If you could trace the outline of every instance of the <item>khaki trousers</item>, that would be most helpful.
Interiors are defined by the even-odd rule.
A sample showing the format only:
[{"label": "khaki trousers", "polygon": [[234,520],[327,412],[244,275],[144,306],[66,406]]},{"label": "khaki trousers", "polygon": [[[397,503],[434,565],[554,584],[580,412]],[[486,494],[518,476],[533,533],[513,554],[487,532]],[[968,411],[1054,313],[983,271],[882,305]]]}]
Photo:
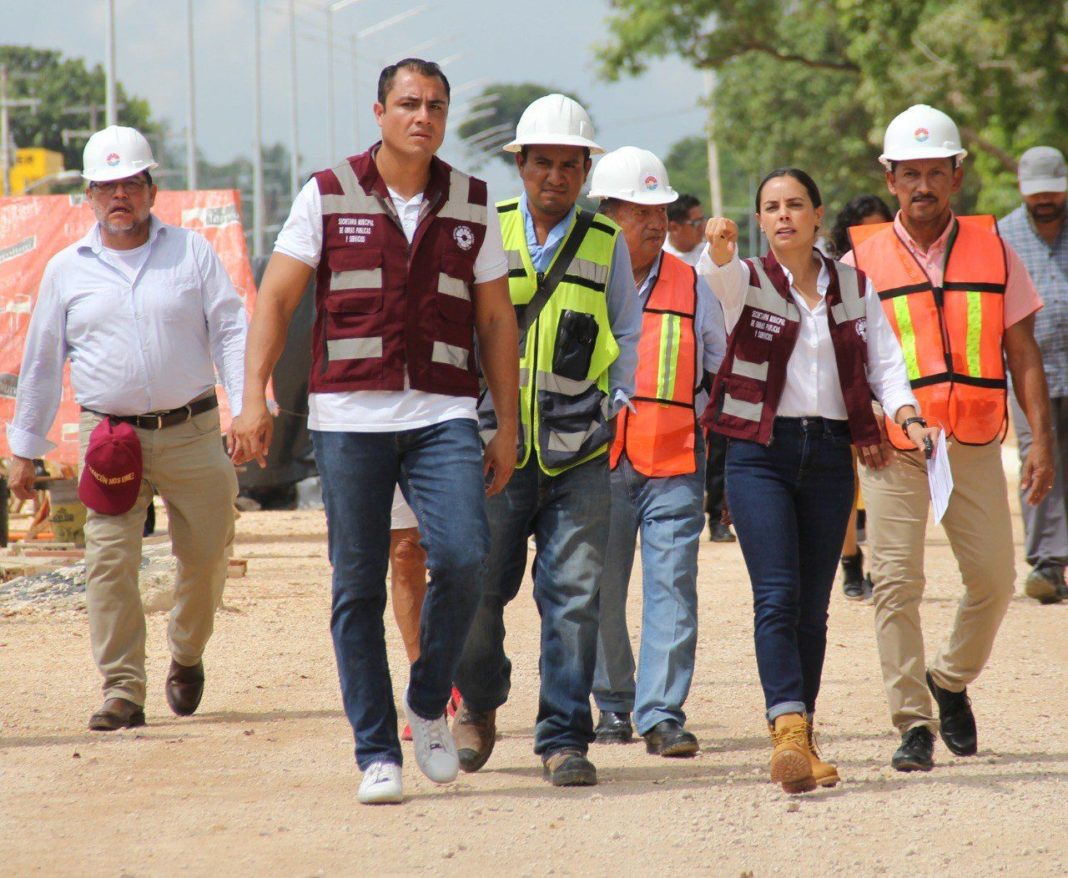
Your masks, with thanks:
[{"label": "khaki trousers", "polygon": [[875,629],[892,722],[901,734],[921,724],[936,732],[938,724],[924,676],[927,669],[940,687],[959,692],[976,679],[990,656],[995,637],[1014,592],[1014,546],[1000,443],[979,446],[962,445],[950,440],[947,447],[955,486],[942,523],[959,566],[965,590],[951,632],[934,657],[926,664],[919,609],[924,590],[924,542],[930,501],[925,459],[919,452],[897,453],[894,463],[879,472],[860,466],[860,481],[867,513],[871,573],[874,584]]},{"label": "khaki trousers", "polygon": [[[183,666],[198,663],[213,629],[214,613],[221,600],[226,572],[228,551],[234,536],[234,502],[237,492],[237,476],[221,442],[218,408],[199,414],[185,423],[158,430],[135,429],[142,446],[144,473],[140,493],[132,510],[114,517],[88,510],[86,524],[87,604],[92,652],[104,680],[104,699],[120,697],[145,705],[145,620],[138,583],[143,527],[153,488],[160,494],[167,509],[172,550],[177,560],[174,607],[169,617],[168,640],[172,657]],[[82,462],[91,433],[101,417],[83,411],[79,424]]]}]

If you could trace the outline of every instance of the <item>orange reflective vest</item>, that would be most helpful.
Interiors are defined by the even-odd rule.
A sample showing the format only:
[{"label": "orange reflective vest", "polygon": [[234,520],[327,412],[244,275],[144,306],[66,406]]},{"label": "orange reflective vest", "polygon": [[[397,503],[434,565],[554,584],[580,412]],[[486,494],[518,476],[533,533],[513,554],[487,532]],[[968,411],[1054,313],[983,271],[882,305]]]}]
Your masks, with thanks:
[{"label": "orange reflective vest", "polygon": [[610,452],[610,467],[615,469],[624,450],[634,470],[648,477],[663,477],[693,473],[696,469],[695,438],[696,434],[695,393],[699,383],[698,346],[695,330],[695,317],[697,302],[695,270],[677,257],[663,253],[659,274],[644,307],[636,373],[636,391],[632,401],[636,411],[632,412],[625,406],[618,415],[615,436]]},{"label": "orange reflective vest", "polygon": [[[850,232],[857,264],[871,279],[889,321],[901,345],[910,383],[925,418],[962,444],[981,445],[1003,438],[1005,431],[1007,386],[1003,355],[1004,299],[1007,277],[1007,257],[992,216],[954,218],[947,245],[942,286],[937,288],[894,229],[893,223],[853,227]],[[887,418],[888,437],[896,448],[911,451],[914,447],[900,428]]]}]

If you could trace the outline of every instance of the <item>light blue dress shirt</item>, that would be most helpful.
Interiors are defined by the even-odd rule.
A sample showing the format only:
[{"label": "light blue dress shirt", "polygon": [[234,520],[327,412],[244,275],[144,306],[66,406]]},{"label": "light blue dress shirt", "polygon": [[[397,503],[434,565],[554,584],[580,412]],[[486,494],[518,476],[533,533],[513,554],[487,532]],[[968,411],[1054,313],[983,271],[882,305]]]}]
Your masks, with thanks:
[{"label": "light blue dress shirt", "polygon": [[75,399],[80,406],[111,415],[132,415],[178,408],[216,386],[214,364],[218,368],[233,415],[240,413],[243,388],[243,362],[247,322],[244,305],[208,241],[196,232],[165,224],[152,216],[146,257],[132,280],[103,244],[96,224],[85,237],[52,257],[45,270],[28,330],[18,384],[15,414],[6,431],[12,454],[28,458],[41,457],[55,446],[47,438],[61,399],[64,363],[69,356]]}]

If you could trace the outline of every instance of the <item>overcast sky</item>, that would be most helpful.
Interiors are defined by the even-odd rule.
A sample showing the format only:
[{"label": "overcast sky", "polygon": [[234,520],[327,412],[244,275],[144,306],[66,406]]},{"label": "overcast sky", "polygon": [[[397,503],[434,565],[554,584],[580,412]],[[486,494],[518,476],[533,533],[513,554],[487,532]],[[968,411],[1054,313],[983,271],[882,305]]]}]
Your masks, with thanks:
[{"label": "overcast sky", "polygon": [[[598,141],[608,149],[630,144],[652,149],[663,157],[675,140],[702,132],[701,75],[679,60],[656,64],[642,77],[609,84],[595,77],[591,46],[604,38],[608,5],[602,0],[546,0],[518,5],[497,0],[359,0],[334,14],[336,157],[330,154],[327,118],[326,19],[324,0],[297,0],[299,150],[303,175],[353,151],[352,35],[409,8],[426,4],[431,8],[405,21],[359,40],[357,123],[360,150],[372,142],[377,131],[371,109],[379,68],[436,39],[441,41],[416,53],[438,61],[451,58],[445,68],[455,92],[450,128],[455,129],[463,118],[463,103],[490,81],[537,82],[579,94],[594,118]],[[194,0],[197,142],[204,155],[213,163],[251,154],[253,139],[253,0]],[[116,0],[116,75],[128,92],[147,99],[155,116],[168,120],[177,135],[185,132],[188,102],[186,0]],[[54,49],[92,64],[104,63],[105,0],[7,2],[0,42]],[[290,142],[290,85],[288,0],[262,0],[264,143]],[[514,175],[497,161],[482,168],[496,198],[504,198],[518,188]],[[450,135],[441,156],[467,170],[471,163],[459,139]]]}]

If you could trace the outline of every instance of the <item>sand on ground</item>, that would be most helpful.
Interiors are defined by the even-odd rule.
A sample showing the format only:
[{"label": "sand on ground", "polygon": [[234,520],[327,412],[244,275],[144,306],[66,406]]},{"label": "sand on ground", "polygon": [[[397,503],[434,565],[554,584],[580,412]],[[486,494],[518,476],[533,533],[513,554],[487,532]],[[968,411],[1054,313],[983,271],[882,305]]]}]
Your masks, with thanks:
[{"label": "sand on ground", "polygon": [[[978,756],[955,759],[939,741],[933,773],[901,775],[887,765],[898,740],[889,723],[872,628],[872,608],[834,593],[819,719],[824,755],[838,764],[844,783],[834,789],[789,798],[766,779],[769,748],[753,654],[751,596],[738,545],[702,543],[700,551],[700,630],[695,679],[686,710],[703,749],[695,759],[671,760],[647,755],[642,743],[590,748],[601,782],[596,788],[554,789],[544,781],[531,744],[537,704],[538,618],[528,582],[507,611],[507,648],[514,663],[512,696],[498,714],[500,738],[484,770],[438,787],[419,774],[410,744],[404,744],[406,801],[402,806],[361,807],[351,731],[342,711],[329,629],[330,587],[322,512],[246,512],[239,521],[236,555],[248,559],[248,577],[230,580],[207,655],[207,690],[197,715],[178,719],[166,707],[161,684],[169,661],[164,612],[148,615],[148,726],[110,734],[86,732],[86,719],[99,705],[99,678],[90,656],[85,613],[76,606],[39,604],[0,617],[0,875],[158,876],[163,874],[244,876],[673,874],[746,875],[1068,875],[1068,698],[1068,605],[1043,607],[1019,593],[1013,601],[988,668],[971,689],[980,735]],[[931,655],[951,624],[962,586],[942,530],[931,526],[926,549],[929,581],[922,612]],[[408,677],[401,643],[388,608],[385,625],[398,700]],[[640,571],[632,579],[629,625],[636,643],[640,618]],[[1018,583],[1026,572],[1017,520]]]}]

